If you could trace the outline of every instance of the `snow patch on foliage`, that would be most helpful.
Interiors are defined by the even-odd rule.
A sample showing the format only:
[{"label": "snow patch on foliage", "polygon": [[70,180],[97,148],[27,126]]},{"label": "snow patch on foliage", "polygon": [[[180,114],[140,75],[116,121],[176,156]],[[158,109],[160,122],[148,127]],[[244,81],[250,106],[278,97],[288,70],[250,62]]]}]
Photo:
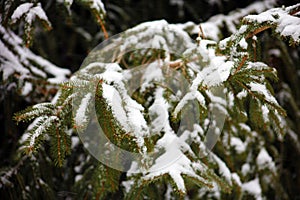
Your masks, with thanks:
[{"label": "snow patch on foliage", "polygon": [[[209,18],[208,20],[200,24],[206,37],[211,39],[215,41],[219,41],[223,36],[222,29],[221,29],[224,25],[224,23],[226,28],[227,27],[229,32],[233,34],[237,31],[237,26],[240,22],[240,21],[243,17],[252,13],[260,13],[266,10],[271,8],[277,4],[276,0],[263,0],[265,1],[255,2],[244,8],[236,10],[231,12],[227,15],[222,14],[218,14]],[[182,28],[187,30],[191,29],[190,33],[193,34],[198,34],[200,30],[199,25],[195,24],[191,22],[187,22],[181,26]],[[211,3],[211,1],[208,2]]]},{"label": "snow patch on foliage", "polygon": [[59,120],[58,117],[54,116],[51,116],[49,117],[35,130],[34,130],[33,134],[30,136],[29,147],[30,148],[31,148],[35,147],[35,143],[38,137],[43,136],[41,135],[48,131],[46,129],[53,125],[53,123],[57,122]]},{"label": "snow patch on foliage", "polygon": [[259,167],[259,168],[263,168],[267,167],[272,170],[274,171],[275,169],[275,165],[272,158],[268,153],[265,148],[262,148],[259,153],[256,159],[256,162]]},{"label": "snow patch on foliage", "polygon": [[148,64],[143,74],[141,79],[142,79],[141,91],[143,91],[147,88],[154,85],[152,84],[155,82],[159,82],[163,80],[164,80],[163,74],[161,66],[163,62],[162,60],[158,60],[153,62],[149,64]]},{"label": "snow patch on foliage", "polygon": [[13,23],[17,20],[21,18],[24,14],[28,13],[30,10],[34,5],[33,3],[24,3],[17,7],[11,17]]},{"label": "snow patch on foliage", "polygon": [[248,45],[248,44],[245,39],[246,38],[242,38],[239,43],[239,46],[244,49],[247,49]]},{"label": "snow patch on foliage", "polygon": [[251,168],[249,164],[250,163],[246,163],[242,165],[241,170],[242,174],[245,176],[250,172],[250,168]]},{"label": "snow patch on foliage", "polygon": [[89,104],[91,103],[92,94],[91,93],[87,93],[82,99],[78,109],[77,110],[75,118],[74,118],[76,126],[80,127],[78,128],[85,126],[86,123],[88,123],[88,118],[87,116]]},{"label": "snow patch on foliage", "polygon": [[164,153],[155,160],[155,164],[151,166],[146,174],[142,179],[150,180],[156,177],[161,176],[167,174],[172,178],[176,185],[179,190],[183,192],[186,192],[184,181],[182,175],[190,176],[199,180],[204,183],[209,184],[209,182],[203,178],[197,175],[196,171],[202,171],[206,168],[201,164],[192,162],[178,147],[182,146],[182,142],[174,133],[170,132],[164,135],[160,142],[161,147],[163,145],[165,149],[165,153]]},{"label": "snow patch on foliage", "polygon": [[126,113],[122,105],[122,101],[121,97],[119,93],[113,86],[104,83],[102,84],[103,92],[103,96],[106,100],[109,106],[111,107],[113,115],[115,116],[117,120],[128,133],[130,130],[127,122],[127,118]]},{"label": "snow patch on foliage", "polygon": [[24,3],[17,7],[17,8],[14,12],[11,17],[12,21],[12,23],[14,23],[22,17],[26,18],[25,19],[25,22],[30,24],[31,25],[36,18],[37,17],[47,23],[50,28],[51,24],[52,23],[50,23],[46,14],[41,6],[41,3],[38,3],[35,7],[33,3]]},{"label": "snow patch on foliage", "polygon": [[240,100],[241,99],[247,96],[248,94],[246,90],[244,89],[238,93],[237,96]]},{"label": "snow patch on foliage", "polygon": [[242,185],[242,183],[238,174],[236,173],[232,173],[232,178],[234,182],[240,186]]},{"label": "snow patch on foliage", "polygon": [[231,136],[230,141],[230,145],[234,147],[237,152],[238,153],[242,153],[246,150],[246,146],[243,141],[239,138],[237,137]]},{"label": "snow patch on foliage", "polygon": [[300,41],[300,21],[299,17],[295,16],[293,16],[290,12],[300,4],[296,4],[296,5],[285,8],[274,8],[261,13],[257,15],[248,15],[243,19],[249,22],[255,22],[260,24],[264,23],[273,24],[277,25],[275,31],[284,37],[291,37],[293,41],[297,42],[298,44]]},{"label": "snow patch on foliage", "polygon": [[120,51],[124,52],[128,49],[133,49],[137,50],[140,49],[161,49],[165,51],[166,57],[170,53],[177,53],[179,54],[193,45],[192,41],[188,34],[179,27],[173,24],[169,24],[164,20],[160,20],[156,21],[147,22],[143,23],[126,31],[126,35],[122,36],[122,43],[120,46]]},{"label": "snow patch on foliage", "polygon": [[261,109],[262,108],[263,119],[265,123],[269,122],[269,118],[268,113],[269,115],[269,110],[267,106],[266,105],[262,105]]},{"label": "snow patch on foliage", "polygon": [[190,86],[190,91],[186,94],[184,96],[179,102],[175,108],[174,112],[174,116],[177,116],[178,114],[188,102],[193,100],[196,99],[200,104],[201,105],[205,107],[205,99],[203,95],[199,92],[198,88],[202,82],[203,80],[203,78],[200,73],[199,73],[193,81],[191,87]]},{"label": "snow patch on foliage", "polygon": [[232,175],[229,169],[225,163],[225,162],[220,159],[219,157],[214,154],[212,154],[213,159],[215,160],[217,164],[219,169],[219,173],[223,176],[224,176],[227,181],[231,184],[231,181]]},{"label": "snow patch on foliage", "polygon": [[[0,35],[3,36],[0,41],[1,56],[0,59],[0,70],[2,73],[2,77],[3,81],[7,81],[9,77],[17,73],[21,84],[24,79],[45,79],[49,82],[54,84],[58,84],[65,80],[70,73],[68,69],[59,68],[48,61],[41,57],[36,55],[27,48],[22,45],[22,39],[9,29],[7,29],[0,25]],[[27,95],[28,93],[32,91],[33,87],[31,87],[27,84],[23,91],[23,95]],[[53,78],[47,78],[47,76],[51,77]],[[9,46],[13,49],[8,48]]]},{"label": "snow patch on foliage", "polygon": [[266,101],[268,101],[273,104],[278,105],[277,101],[273,95],[272,97],[272,95],[269,91],[264,84],[252,82],[249,84],[250,88],[251,91],[256,92],[263,95],[265,97]]},{"label": "snow patch on foliage", "polygon": [[121,69],[118,64],[114,63],[115,64],[109,64],[106,66],[107,70],[100,74],[95,77],[105,80],[106,83],[102,83],[103,92],[103,96],[106,100],[109,106],[111,107],[113,115],[117,120],[126,133],[130,134],[135,137],[136,137],[138,145],[141,147],[144,145],[144,137],[149,136],[149,129],[146,121],[143,115],[144,107],[130,97],[128,93],[124,81],[126,76],[118,71]]},{"label": "snow patch on foliage", "polygon": [[102,1],[103,0],[89,0],[89,3],[91,3],[91,8],[93,8],[97,10],[99,12],[101,12],[105,14],[106,12],[104,5]]},{"label": "snow patch on foliage", "polygon": [[262,196],[262,190],[260,185],[259,180],[260,179],[256,178],[254,180],[244,183],[243,183],[242,187],[243,191],[245,191],[249,193],[250,194],[251,194],[256,197],[256,199],[260,200],[262,199],[261,194]]}]

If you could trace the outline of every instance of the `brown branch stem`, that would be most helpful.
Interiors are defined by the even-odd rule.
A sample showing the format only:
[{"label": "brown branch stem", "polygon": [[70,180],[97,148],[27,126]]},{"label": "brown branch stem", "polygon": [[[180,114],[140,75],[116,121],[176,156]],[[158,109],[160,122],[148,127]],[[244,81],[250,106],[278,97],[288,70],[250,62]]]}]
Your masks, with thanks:
[{"label": "brown branch stem", "polygon": [[104,24],[100,16],[96,14],[96,16],[98,23],[99,23],[104,34],[105,39],[108,39],[109,37]]},{"label": "brown branch stem", "polygon": [[255,35],[259,33],[272,27],[271,25],[268,25],[264,26],[254,30],[254,31],[248,34],[245,39],[247,39],[251,38]]}]

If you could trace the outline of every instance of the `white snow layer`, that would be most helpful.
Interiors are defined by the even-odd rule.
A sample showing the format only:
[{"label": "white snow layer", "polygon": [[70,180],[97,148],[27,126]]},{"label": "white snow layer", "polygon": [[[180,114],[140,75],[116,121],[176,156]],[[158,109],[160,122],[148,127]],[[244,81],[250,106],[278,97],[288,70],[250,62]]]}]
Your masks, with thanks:
[{"label": "white snow layer", "polygon": [[236,173],[232,173],[232,178],[236,184],[237,183],[240,187],[242,185],[239,175]]},{"label": "white snow layer", "polygon": [[272,97],[272,95],[269,91],[264,84],[252,82],[248,85],[250,86],[250,90],[258,93],[263,95],[267,101],[276,105],[278,105],[277,101],[273,95]]},{"label": "white snow layer", "polygon": [[79,137],[77,136],[72,136],[71,139],[71,147],[72,149],[76,147],[80,142]]},{"label": "white snow layer", "polygon": [[256,177],[255,179],[248,182],[242,184],[242,189],[250,194],[251,194],[256,197],[257,200],[261,200],[262,199],[261,195],[262,191],[259,181],[258,177],[257,179]]},{"label": "white snow layer", "polygon": [[177,187],[180,191],[184,192],[186,191],[184,181],[182,175],[187,175],[195,178],[205,183],[209,183],[207,181],[198,175],[197,175],[196,171],[201,171],[206,169],[202,164],[193,162],[182,152],[180,147],[185,146],[186,149],[186,144],[180,140],[174,132],[167,132],[158,142],[160,146],[165,148],[165,152],[155,160],[155,164],[151,166],[147,174],[142,179],[148,180],[166,174],[170,175]]},{"label": "white snow layer", "polygon": [[189,101],[193,101],[191,100],[197,99],[197,101],[201,104],[199,105],[205,106],[205,99],[203,95],[198,91],[198,88],[201,83],[203,79],[201,78],[203,78],[200,73],[199,73],[193,81],[191,87],[190,86],[190,91],[186,94],[185,95],[179,102],[175,108],[174,113],[175,116],[179,115],[178,114],[188,102]]},{"label": "white snow layer", "polygon": [[229,169],[225,163],[225,162],[220,159],[219,157],[214,154],[212,154],[214,160],[215,160],[219,167],[219,173],[223,176],[224,176],[227,181],[231,184],[231,181],[232,175]]},{"label": "white snow layer", "polygon": [[248,93],[247,92],[244,88],[242,91],[237,94],[237,96],[240,100],[241,99],[247,96]]},{"label": "white snow layer", "polygon": [[299,17],[289,14],[289,11],[293,8],[300,5],[296,4],[296,5],[288,7],[284,9],[280,8],[274,8],[261,13],[257,15],[249,15],[244,18],[246,20],[250,22],[256,22],[261,23],[265,22],[272,23],[277,25],[275,31],[280,34],[280,35],[285,37],[290,36],[294,41],[299,42],[300,42],[300,21]]},{"label": "white snow layer", "polygon": [[244,49],[247,49],[248,45],[248,44],[245,39],[246,38],[242,38],[239,43],[240,47]]},{"label": "white snow layer", "polygon": [[250,169],[250,167],[249,163],[246,163],[242,165],[241,171],[244,176],[245,176],[249,173]]},{"label": "white snow layer", "polygon": [[246,150],[246,146],[243,141],[239,138],[237,137],[231,136],[230,141],[230,145],[234,147],[237,152],[238,153],[242,153]]},{"label": "white snow layer", "polygon": [[137,140],[138,146],[142,147],[144,143],[144,137],[149,136],[149,129],[146,121],[143,115],[144,107],[130,97],[124,84],[122,80],[125,79],[124,74],[119,72],[120,68],[117,63],[107,65],[107,70],[102,73],[99,77],[100,77],[108,83],[113,85],[109,85],[105,83],[102,84],[103,90],[103,96],[106,100],[108,104],[111,108],[114,116],[120,124],[126,133],[133,135]]},{"label": "white snow layer", "polygon": [[24,3],[19,6],[18,6],[11,17],[13,23],[14,23],[22,17],[25,16],[25,22],[30,24],[34,23],[33,22],[36,18],[37,17],[42,20],[46,22],[50,27],[51,25],[51,24],[48,19],[42,7],[41,8],[41,3],[38,3],[35,7],[33,3]]},{"label": "white snow layer", "polygon": [[262,148],[259,153],[256,159],[256,162],[259,167],[260,168],[264,168],[266,167],[274,171],[275,169],[275,165],[273,161],[271,156],[268,153],[265,148]]},{"label": "white snow layer", "polygon": [[[0,25],[0,35],[4,35],[0,40],[1,57],[0,59],[1,63],[0,67],[0,71],[3,72],[2,77],[4,81],[6,80],[15,73],[17,73],[20,75],[19,79],[22,80],[26,78],[34,79],[43,78],[47,78],[47,74],[53,78],[46,79],[51,83],[58,84],[65,80],[70,73],[70,71],[66,69],[60,68],[54,65],[48,61],[36,55],[27,48],[22,45],[22,39],[18,36],[14,34],[11,30],[7,29]],[[27,84],[23,90],[23,95],[26,95],[33,89]],[[13,47],[9,50],[8,46]]]},{"label": "white snow layer", "polygon": [[99,12],[101,12],[105,14],[106,12],[104,5],[102,1],[103,0],[89,0],[89,1],[91,4],[91,8],[93,8],[97,10]]},{"label": "white snow layer", "polygon": [[59,119],[55,116],[51,116],[49,117],[35,130],[33,134],[30,138],[29,147],[34,147],[35,143],[37,138],[41,136],[42,134],[46,132],[47,128],[49,127]]},{"label": "white snow layer", "polygon": [[77,109],[75,118],[74,118],[76,126],[80,127],[79,128],[84,126],[88,121],[87,115],[88,109],[88,107],[91,102],[92,95],[91,93],[87,93],[84,98],[82,98],[81,102],[78,109]]},{"label": "white snow layer", "polygon": [[113,86],[105,84],[102,84],[103,92],[103,96],[107,101],[108,105],[111,107],[113,115],[116,116],[117,121],[119,122],[126,131],[129,131],[129,126],[128,126],[126,113],[122,105],[122,100],[120,94]]},{"label": "white snow layer", "polygon": [[217,56],[212,59],[211,60],[211,66],[203,69],[200,73],[201,73],[203,81],[204,84],[211,87],[214,86],[218,85],[223,82],[226,81],[230,74],[230,72],[234,64],[234,62],[230,61],[225,61],[225,57],[224,57]]},{"label": "white snow layer", "polygon": [[[234,62],[230,61],[226,61],[226,56],[216,56],[214,49],[207,49],[207,44],[211,43],[207,40],[202,40],[199,47],[196,49],[200,54],[203,58],[204,61],[210,61],[208,66],[199,66],[204,68],[198,72],[190,87],[189,91],[185,95],[180,101],[177,105],[174,111],[175,117],[189,101],[196,99],[201,105],[205,107],[205,99],[203,95],[199,91],[199,86],[201,85],[206,86],[210,88],[211,87],[217,86],[227,80],[230,74],[231,70],[234,66]],[[185,53],[189,52],[188,49]],[[194,62],[192,65],[196,65]]]},{"label": "white snow layer", "polygon": [[268,113],[269,115],[269,110],[267,106],[266,105],[262,105],[262,109],[263,119],[265,123],[269,122],[269,118]]},{"label": "white snow layer", "polygon": [[136,50],[141,49],[162,49],[168,54],[171,52],[179,55],[185,50],[193,45],[192,41],[190,37],[187,32],[183,31],[181,28],[176,25],[172,24],[168,24],[166,20],[160,20],[156,21],[152,21],[143,23],[136,26],[126,31],[126,37],[122,39],[122,43],[120,46],[121,53],[127,49],[132,50],[132,49]]},{"label": "white snow layer", "polygon": [[152,119],[151,120],[152,131],[160,133],[158,132],[162,131],[168,131],[166,132],[172,131],[172,130],[169,124],[169,114],[168,112],[169,106],[168,102],[164,99],[163,94],[164,90],[161,88],[160,88],[156,90],[155,94],[155,98],[154,102],[149,108],[149,114]]},{"label": "white snow layer", "polygon": [[143,91],[148,87],[152,85],[154,81],[159,82],[163,80],[164,79],[163,74],[161,67],[161,66],[163,62],[162,60],[157,60],[147,65],[147,66],[144,73],[143,72],[142,80],[141,91]]},{"label": "white snow layer", "polygon": [[[220,28],[223,27],[223,24],[227,24],[226,25],[231,33],[235,33],[237,30],[237,25],[243,17],[252,13],[260,13],[275,6],[277,4],[276,0],[265,0],[263,1],[255,2],[244,8],[233,11],[228,14],[229,15],[220,14],[213,16],[207,20],[207,21],[200,24],[203,30],[205,37],[212,39],[215,41],[219,41],[223,36],[223,33],[222,33]],[[195,24],[192,22],[188,22],[180,26],[182,27],[180,28],[188,30],[188,28],[192,27],[191,34],[198,34],[200,30],[199,25]],[[209,1],[210,4],[213,1]],[[212,0],[215,1],[217,0]]]},{"label": "white snow layer", "polygon": [[[155,147],[158,153],[160,149],[164,149],[164,153],[157,158],[152,166],[148,170],[146,174],[143,178],[147,180],[155,178],[155,177],[167,174],[173,179],[177,187],[180,191],[184,192],[186,191],[182,175],[186,175],[190,176],[207,183],[207,181],[198,175],[197,175],[196,171],[200,170],[201,171],[206,168],[202,164],[193,162],[182,152],[189,152],[190,155],[194,155],[189,145],[184,141],[184,138],[178,137],[171,127],[168,120],[161,119],[162,123],[158,120],[157,123],[161,123],[160,126],[164,132],[164,135],[157,142]],[[153,105],[161,105],[160,109],[155,109],[155,107],[150,108],[151,112],[154,112],[160,116],[164,118],[168,119],[168,105],[163,96],[164,88],[157,88],[155,95],[155,100]]]},{"label": "white snow layer", "polygon": [[12,21],[13,22],[14,22],[19,19],[25,14],[29,12],[30,10],[34,5],[33,3],[24,3],[22,4],[16,8],[14,12],[11,17]]}]

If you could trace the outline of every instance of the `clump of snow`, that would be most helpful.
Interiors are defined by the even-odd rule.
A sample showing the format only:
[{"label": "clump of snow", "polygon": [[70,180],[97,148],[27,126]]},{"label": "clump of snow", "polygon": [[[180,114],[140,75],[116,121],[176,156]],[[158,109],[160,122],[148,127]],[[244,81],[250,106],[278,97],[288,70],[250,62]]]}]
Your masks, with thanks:
[{"label": "clump of snow", "polygon": [[[208,181],[199,176],[196,171],[200,170],[201,171],[206,168],[202,164],[193,162],[183,153],[187,151],[190,155],[194,156],[194,155],[188,144],[185,141],[186,137],[183,133],[182,137],[178,137],[171,127],[168,120],[162,120],[156,122],[161,128],[164,134],[157,142],[155,148],[155,152],[158,153],[163,149],[163,153],[159,155],[152,166],[147,170],[145,175],[142,179],[150,180],[156,177],[161,176],[167,174],[172,178],[176,185],[178,190],[185,192],[186,190],[184,182],[182,175],[187,175],[209,184]],[[160,109],[150,108],[150,112],[154,112],[158,115],[168,119],[168,105],[166,101],[163,96],[164,88],[157,88],[155,95],[155,100],[153,105],[161,105]]]},{"label": "clump of snow", "polygon": [[[215,15],[205,22],[201,23],[201,26],[206,36],[216,41],[219,41],[223,34],[222,35],[221,29],[224,25],[225,24],[228,29],[229,33],[236,33],[237,31],[237,26],[240,22],[240,19],[247,15],[251,13],[260,13],[267,9],[271,8],[278,3],[275,2],[277,1],[264,0],[266,1],[255,2],[246,7],[242,9],[238,9],[237,11],[233,11],[228,14],[230,15],[225,15],[221,14]],[[193,32],[195,34],[199,33],[199,27],[197,26]]]},{"label": "clump of snow", "polygon": [[242,91],[237,94],[237,96],[240,100],[241,99],[247,96],[248,93],[247,92],[244,88]]},{"label": "clump of snow", "polygon": [[205,107],[205,99],[204,97],[198,90],[199,85],[202,83],[203,79],[203,78],[200,73],[199,73],[193,81],[191,87],[190,86],[190,91],[186,94],[185,95],[180,101],[177,105],[174,111],[174,116],[178,116],[177,115],[188,102],[189,101],[196,99],[201,105]]},{"label": "clump of snow", "polygon": [[237,152],[238,153],[242,153],[246,150],[246,146],[242,140],[240,138],[232,136],[230,139],[230,145],[234,147]]},{"label": "clump of snow", "polygon": [[244,123],[239,123],[240,128],[248,132],[252,131],[251,130],[251,128],[247,125]]},{"label": "clump of snow", "polygon": [[242,38],[239,43],[240,47],[244,49],[247,49],[248,45],[248,44],[245,39],[246,38]]},{"label": "clump of snow", "polygon": [[[159,129],[161,129],[157,131],[163,131],[167,133],[169,132],[173,132],[171,133],[174,134],[169,122],[169,115],[168,110],[170,106],[163,96],[164,92],[164,89],[162,88],[158,88],[155,92],[155,99],[153,103],[149,109],[150,115],[154,116],[156,115],[157,116],[151,123],[153,130]],[[164,146],[163,144],[159,144],[163,141],[166,141],[164,140],[159,140],[158,143],[160,146]]]},{"label": "clump of snow", "polygon": [[169,183],[167,186],[167,191],[165,193],[165,199],[170,199],[168,200],[172,199],[172,198],[171,194],[173,190],[171,185]]},{"label": "clump of snow", "polygon": [[83,177],[83,175],[79,174],[75,176],[75,182],[76,182],[80,181]]},{"label": "clump of snow", "polygon": [[255,179],[248,182],[242,184],[242,190],[248,192],[250,194],[251,194],[256,197],[257,200],[261,200],[262,199],[261,194],[262,196],[262,190],[260,185],[259,180],[260,179],[256,178]]},{"label": "clump of snow", "polygon": [[80,142],[79,137],[77,136],[72,136],[71,139],[71,147],[72,149],[77,146]]},{"label": "clump of snow", "polygon": [[66,80],[66,78],[70,73],[71,72],[67,69],[60,68],[54,65],[47,60],[44,59],[38,56],[29,53],[27,56],[28,56],[28,59],[35,62],[47,73],[54,76],[55,77],[49,78],[48,79],[48,80],[50,83],[57,84],[61,83]]},{"label": "clump of snow", "polygon": [[[213,88],[212,87],[218,86],[228,79],[231,70],[234,66],[234,62],[230,61],[227,61],[225,56],[217,56],[214,50],[207,47],[208,44],[212,44],[212,42],[207,40],[202,40],[199,46],[195,49],[193,48],[186,50],[185,54],[188,55],[191,50],[196,50],[199,55],[198,60],[200,56],[203,62],[208,62],[207,66],[199,66],[198,69],[196,67],[197,72],[196,76],[193,80],[188,92],[184,96],[177,105],[175,109],[174,114],[176,116],[188,102],[196,99],[204,108],[205,106],[205,99],[203,95],[199,92],[199,88],[202,84],[205,87]],[[190,63],[189,66],[194,67],[198,65],[197,63]]]},{"label": "clump of snow", "polygon": [[265,148],[262,148],[259,153],[256,159],[256,162],[259,167],[259,168],[263,168],[267,167],[271,169],[271,170],[275,170],[275,165],[272,158],[271,157],[268,153]]},{"label": "clump of snow", "polygon": [[134,180],[126,180],[128,181],[123,181],[122,184],[124,186],[126,193],[128,193],[134,184]]},{"label": "clump of snow", "polygon": [[231,69],[233,68],[234,64],[232,61],[225,61],[225,57],[215,56],[217,57],[212,58],[211,61],[211,67],[204,68],[201,72],[200,72],[203,78],[203,83],[209,87],[216,86],[227,80],[228,76],[229,77]]},{"label": "clump of snow", "polygon": [[268,113],[269,115],[269,110],[267,106],[266,105],[262,105],[261,109],[262,108],[263,119],[265,123],[269,122],[269,118]]},{"label": "clump of snow", "polygon": [[105,14],[106,12],[104,5],[102,1],[103,0],[89,0],[89,1],[91,4],[91,8],[93,8],[97,10],[99,12],[101,12]]},{"label": "clump of snow", "polygon": [[[265,0],[263,1],[255,2],[244,8],[236,10],[231,12],[227,15],[222,14],[218,14],[209,18],[208,20],[200,24],[206,38],[213,39],[211,40],[218,41],[223,37],[222,28],[225,24],[225,27],[229,29],[227,30],[232,34],[237,32],[237,26],[240,22],[240,18],[241,19],[245,16],[254,13],[260,13],[275,6],[277,4],[276,0]],[[199,25],[192,22],[188,22],[184,24],[180,24],[176,25],[179,26],[182,30],[186,30],[187,31],[191,34],[198,34],[200,30]],[[217,0],[212,0],[214,1],[210,1],[208,2],[212,4]]]},{"label": "clump of snow", "polygon": [[281,55],[281,51],[278,49],[270,49],[268,52],[269,55],[274,55],[272,56],[280,57]]},{"label": "clump of snow", "polygon": [[237,183],[240,187],[242,184],[242,183],[238,174],[236,173],[232,173],[232,178],[236,184]]},{"label": "clump of snow", "polygon": [[22,87],[22,92],[20,93],[24,96],[28,95],[32,90],[32,83],[26,82],[25,83],[25,84],[23,88]]},{"label": "clump of snow", "polygon": [[244,176],[248,174],[250,170],[250,166],[249,163],[246,163],[242,165],[241,171]]},{"label": "clump of snow", "polygon": [[180,6],[180,7],[184,5],[184,1],[182,0],[170,0],[169,3],[170,1],[170,5],[176,5]]}]

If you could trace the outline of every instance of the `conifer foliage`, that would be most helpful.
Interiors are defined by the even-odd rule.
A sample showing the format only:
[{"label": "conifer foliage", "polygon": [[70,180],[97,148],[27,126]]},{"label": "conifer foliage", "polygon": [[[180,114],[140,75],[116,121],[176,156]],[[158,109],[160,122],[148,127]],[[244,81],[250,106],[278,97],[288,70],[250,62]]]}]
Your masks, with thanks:
[{"label": "conifer foliage", "polygon": [[[81,68],[67,80],[63,82],[70,72],[57,67],[30,52],[22,43],[20,38],[7,28],[1,27],[3,38],[0,43],[6,51],[1,58],[1,71],[5,80],[9,83],[9,77],[18,74],[36,80],[44,80],[51,85],[60,83],[58,91],[52,101],[36,104],[16,114],[14,119],[18,122],[31,122],[21,141],[20,154],[21,159],[16,167],[1,174],[0,187],[9,191],[13,184],[20,185],[24,198],[34,190],[32,186],[24,186],[24,181],[10,182],[14,175],[20,179],[26,179],[24,174],[17,172],[17,168],[30,160],[35,175],[41,165],[52,162],[59,167],[73,166],[72,161],[78,164],[73,170],[67,170],[69,176],[73,176],[73,188],[77,198],[108,199],[112,198],[133,199],[173,199],[177,198],[204,199],[222,199],[226,198],[239,199],[252,197],[256,199],[273,198],[287,198],[283,187],[279,181],[279,171],[275,161],[278,153],[272,141],[281,141],[288,129],[285,111],[276,100],[272,84],[278,80],[276,69],[261,61],[259,49],[259,34],[270,29],[279,40],[287,39],[291,45],[298,45],[300,41],[300,3],[289,7],[273,8],[257,14],[247,13],[230,37],[217,39],[215,35],[206,35],[207,23],[199,26],[192,23],[180,24],[171,24],[163,20],[142,23],[107,41],[113,44],[106,48],[101,46],[92,51],[83,63]],[[48,30],[51,25],[40,3],[24,3],[16,8],[10,20],[15,23],[22,18],[25,20],[25,46],[29,46],[31,42],[32,20],[39,18]],[[101,1],[81,1],[90,7],[105,34],[104,21],[105,10]],[[85,152],[77,152],[79,137],[87,149],[94,145],[104,149],[102,154],[94,156],[99,162]],[[53,198],[54,192],[51,177],[37,176],[35,183],[43,188]],[[87,131],[97,123],[110,142],[99,141],[98,137],[88,136]],[[120,149],[133,153],[133,158],[127,158]],[[73,1],[63,1],[69,11]],[[139,86],[133,90],[129,86],[137,82]],[[193,33],[199,34],[196,39],[191,38]],[[118,148],[110,148],[109,143]],[[21,155],[24,150],[27,156]],[[222,29],[216,25],[214,29]]]}]

